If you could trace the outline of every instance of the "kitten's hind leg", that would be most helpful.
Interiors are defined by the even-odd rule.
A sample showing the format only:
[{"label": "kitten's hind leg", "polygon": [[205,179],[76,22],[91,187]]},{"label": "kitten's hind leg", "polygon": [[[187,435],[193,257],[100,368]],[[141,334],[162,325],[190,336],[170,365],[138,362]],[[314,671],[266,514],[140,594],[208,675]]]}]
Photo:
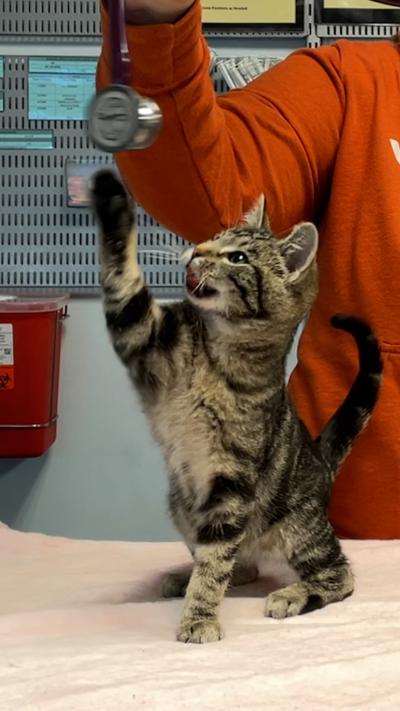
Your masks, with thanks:
[{"label": "kitten's hind leg", "polygon": [[318,530],[303,532],[303,536],[298,534],[296,542],[290,541],[291,554],[287,555],[288,561],[300,577],[300,581],[269,594],[266,599],[265,610],[265,615],[273,618],[280,619],[300,614],[342,600],[353,593],[353,574],[329,523],[320,524]]}]

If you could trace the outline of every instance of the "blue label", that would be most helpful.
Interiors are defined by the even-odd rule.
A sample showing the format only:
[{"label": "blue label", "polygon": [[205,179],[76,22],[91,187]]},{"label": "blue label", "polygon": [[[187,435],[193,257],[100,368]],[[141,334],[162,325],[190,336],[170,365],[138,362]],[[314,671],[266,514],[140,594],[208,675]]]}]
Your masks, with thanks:
[{"label": "blue label", "polygon": [[0,150],[9,150],[13,149],[20,150],[52,150],[54,147],[54,139],[52,131],[0,131]]}]

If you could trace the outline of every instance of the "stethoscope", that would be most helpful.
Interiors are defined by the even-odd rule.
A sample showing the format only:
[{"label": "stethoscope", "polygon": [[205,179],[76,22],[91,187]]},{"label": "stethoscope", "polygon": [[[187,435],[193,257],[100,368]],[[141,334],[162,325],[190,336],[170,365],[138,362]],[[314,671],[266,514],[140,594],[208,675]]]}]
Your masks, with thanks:
[{"label": "stethoscope", "polygon": [[112,84],[97,93],[91,103],[89,109],[88,130],[93,143],[101,150],[112,153],[120,151],[143,149],[149,147],[155,140],[160,130],[162,123],[162,115],[158,104],[150,98],[142,97],[131,88],[132,78],[131,60],[128,49],[125,25],[125,0],[109,0],[111,51]]}]

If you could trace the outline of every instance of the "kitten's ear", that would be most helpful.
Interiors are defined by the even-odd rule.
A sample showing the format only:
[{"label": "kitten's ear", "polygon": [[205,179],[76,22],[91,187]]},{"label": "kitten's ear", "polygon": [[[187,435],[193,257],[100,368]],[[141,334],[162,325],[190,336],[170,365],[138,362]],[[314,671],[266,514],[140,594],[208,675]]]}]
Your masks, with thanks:
[{"label": "kitten's ear", "polygon": [[245,214],[241,222],[245,226],[258,229],[263,228],[270,230],[270,225],[267,213],[266,204],[266,200],[264,195],[260,195],[260,196],[254,204],[252,208]]},{"label": "kitten's ear", "polygon": [[318,232],[316,227],[312,223],[304,222],[294,227],[290,235],[286,238],[279,241],[279,246],[289,272],[289,281],[296,281],[312,263],[316,255],[318,246]]}]

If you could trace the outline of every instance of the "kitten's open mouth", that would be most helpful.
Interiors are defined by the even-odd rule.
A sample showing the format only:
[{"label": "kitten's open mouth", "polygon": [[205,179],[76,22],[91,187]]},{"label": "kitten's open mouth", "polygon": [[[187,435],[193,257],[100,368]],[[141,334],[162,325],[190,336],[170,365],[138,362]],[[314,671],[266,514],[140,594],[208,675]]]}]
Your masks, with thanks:
[{"label": "kitten's open mouth", "polygon": [[201,278],[191,272],[188,272],[186,278],[186,287],[188,294],[197,298],[209,298],[217,295],[218,291],[214,288],[210,286],[205,282],[201,282]]},{"label": "kitten's open mouth", "polygon": [[197,288],[193,289],[187,286],[187,289],[189,293],[197,298],[207,298],[215,296],[218,294],[218,290],[207,286],[205,284]]}]

